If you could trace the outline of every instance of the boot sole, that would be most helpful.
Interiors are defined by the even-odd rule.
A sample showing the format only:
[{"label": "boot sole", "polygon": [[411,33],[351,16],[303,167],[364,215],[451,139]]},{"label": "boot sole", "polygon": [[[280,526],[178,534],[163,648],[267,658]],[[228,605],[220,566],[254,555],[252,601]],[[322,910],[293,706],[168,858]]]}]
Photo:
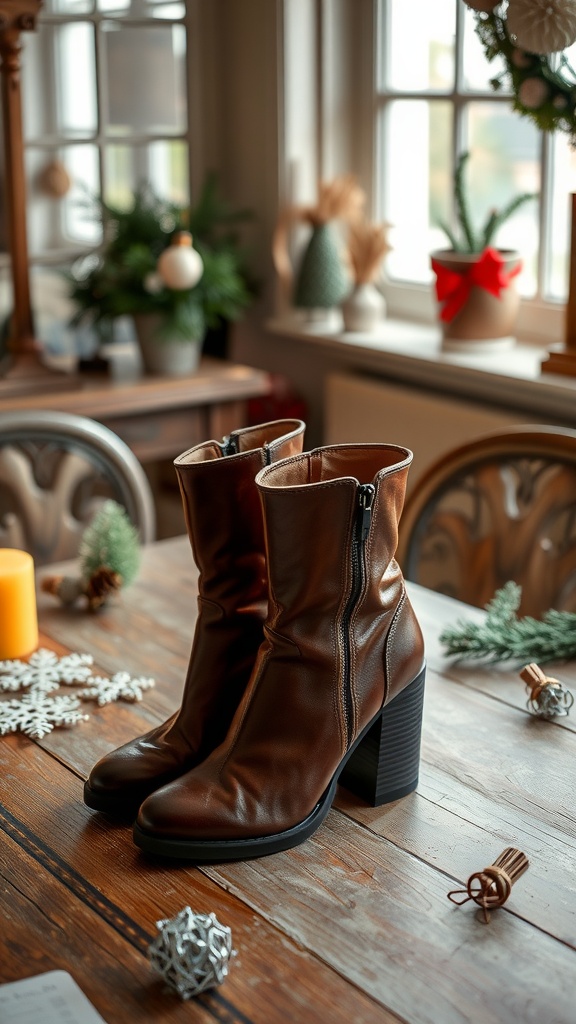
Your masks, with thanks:
[{"label": "boot sole", "polygon": [[158,837],[134,825],[134,843],[145,852],[155,855],[200,863],[222,862],[259,857],[287,850],[303,842],[311,836],[325,819],[332,804],[338,781],[375,806],[392,802],[409,794],[417,787],[420,756],[420,745],[425,673],[424,669],[390,704],[385,706],[365,728],[338,766],[329,786],[310,815],[296,826],[278,833],[252,838],[229,840],[194,840]]},{"label": "boot sole", "polygon": [[93,792],[86,781],[83,791],[83,800],[85,805],[91,809],[108,814],[113,817],[134,820],[138,813],[139,807],[145,797],[145,794],[138,800],[133,803],[127,802],[126,798],[120,798],[116,801],[108,796],[100,796]]}]

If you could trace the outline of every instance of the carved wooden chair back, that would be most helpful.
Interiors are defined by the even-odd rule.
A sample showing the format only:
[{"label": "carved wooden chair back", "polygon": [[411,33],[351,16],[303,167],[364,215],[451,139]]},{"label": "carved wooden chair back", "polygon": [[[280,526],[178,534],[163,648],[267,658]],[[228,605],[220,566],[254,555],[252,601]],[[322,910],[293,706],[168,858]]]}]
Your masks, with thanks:
[{"label": "carved wooden chair back", "polygon": [[472,605],[483,607],[503,584],[511,579],[522,586],[521,613],[540,617],[548,608],[576,611],[576,430],[546,426],[523,426],[485,436],[449,452],[426,472],[407,502],[400,525],[398,559],[407,578]]},{"label": "carved wooden chair back", "polygon": [[0,413],[0,547],[19,547],[30,552],[38,565],[76,556],[83,531],[94,513],[107,498],[112,498],[125,508],[131,520],[138,529],[143,543],[153,541],[155,534],[155,512],[151,489],[141,464],[127,445],[106,426],[85,417],[53,411],[16,412]]}]

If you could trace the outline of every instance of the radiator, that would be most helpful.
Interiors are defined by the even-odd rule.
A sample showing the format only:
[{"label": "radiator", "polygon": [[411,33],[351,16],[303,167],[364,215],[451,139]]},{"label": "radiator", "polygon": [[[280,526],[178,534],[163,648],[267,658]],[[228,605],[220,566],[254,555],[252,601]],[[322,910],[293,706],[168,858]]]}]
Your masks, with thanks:
[{"label": "radiator", "polygon": [[417,388],[406,387],[378,377],[347,374],[331,374],[326,378],[324,436],[324,443],[385,442],[406,446],[414,452],[414,461],[409,476],[409,489],[413,488],[423,471],[433,462],[452,448],[491,431],[503,429],[512,424],[544,422],[533,416],[526,419],[526,414],[503,411],[469,401],[465,401]]}]

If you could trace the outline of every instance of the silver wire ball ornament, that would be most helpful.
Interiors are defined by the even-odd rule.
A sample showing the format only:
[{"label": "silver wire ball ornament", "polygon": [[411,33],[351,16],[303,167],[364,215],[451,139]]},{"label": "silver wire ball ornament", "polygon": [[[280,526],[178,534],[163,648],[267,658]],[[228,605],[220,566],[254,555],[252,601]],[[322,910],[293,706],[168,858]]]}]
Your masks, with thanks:
[{"label": "silver wire ball ornament", "polygon": [[222,983],[228,972],[229,959],[236,954],[232,949],[231,929],[221,924],[214,914],[195,914],[188,905],[173,918],[155,922],[160,934],[149,947],[149,956],[152,967],[162,976],[170,987],[186,1000]]},{"label": "silver wire ball ornament", "polygon": [[530,663],[520,672],[520,676],[526,684],[529,695],[527,702],[527,708],[539,717],[550,720],[556,717],[567,716],[574,703],[574,696],[559,680],[553,677],[548,677],[536,663]]}]

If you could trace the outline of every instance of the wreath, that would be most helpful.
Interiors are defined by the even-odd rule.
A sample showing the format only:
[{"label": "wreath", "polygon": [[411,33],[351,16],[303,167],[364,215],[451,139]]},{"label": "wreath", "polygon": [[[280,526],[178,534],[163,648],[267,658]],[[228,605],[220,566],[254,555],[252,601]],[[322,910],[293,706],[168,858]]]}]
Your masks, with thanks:
[{"label": "wreath", "polygon": [[543,131],[561,131],[568,134],[572,145],[576,146],[576,74],[563,51],[576,41],[576,0],[463,0],[475,13],[475,30],[489,62],[500,56],[505,68],[491,79],[490,84],[496,92],[508,86],[514,95],[513,107],[520,114],[529,118]]}]

